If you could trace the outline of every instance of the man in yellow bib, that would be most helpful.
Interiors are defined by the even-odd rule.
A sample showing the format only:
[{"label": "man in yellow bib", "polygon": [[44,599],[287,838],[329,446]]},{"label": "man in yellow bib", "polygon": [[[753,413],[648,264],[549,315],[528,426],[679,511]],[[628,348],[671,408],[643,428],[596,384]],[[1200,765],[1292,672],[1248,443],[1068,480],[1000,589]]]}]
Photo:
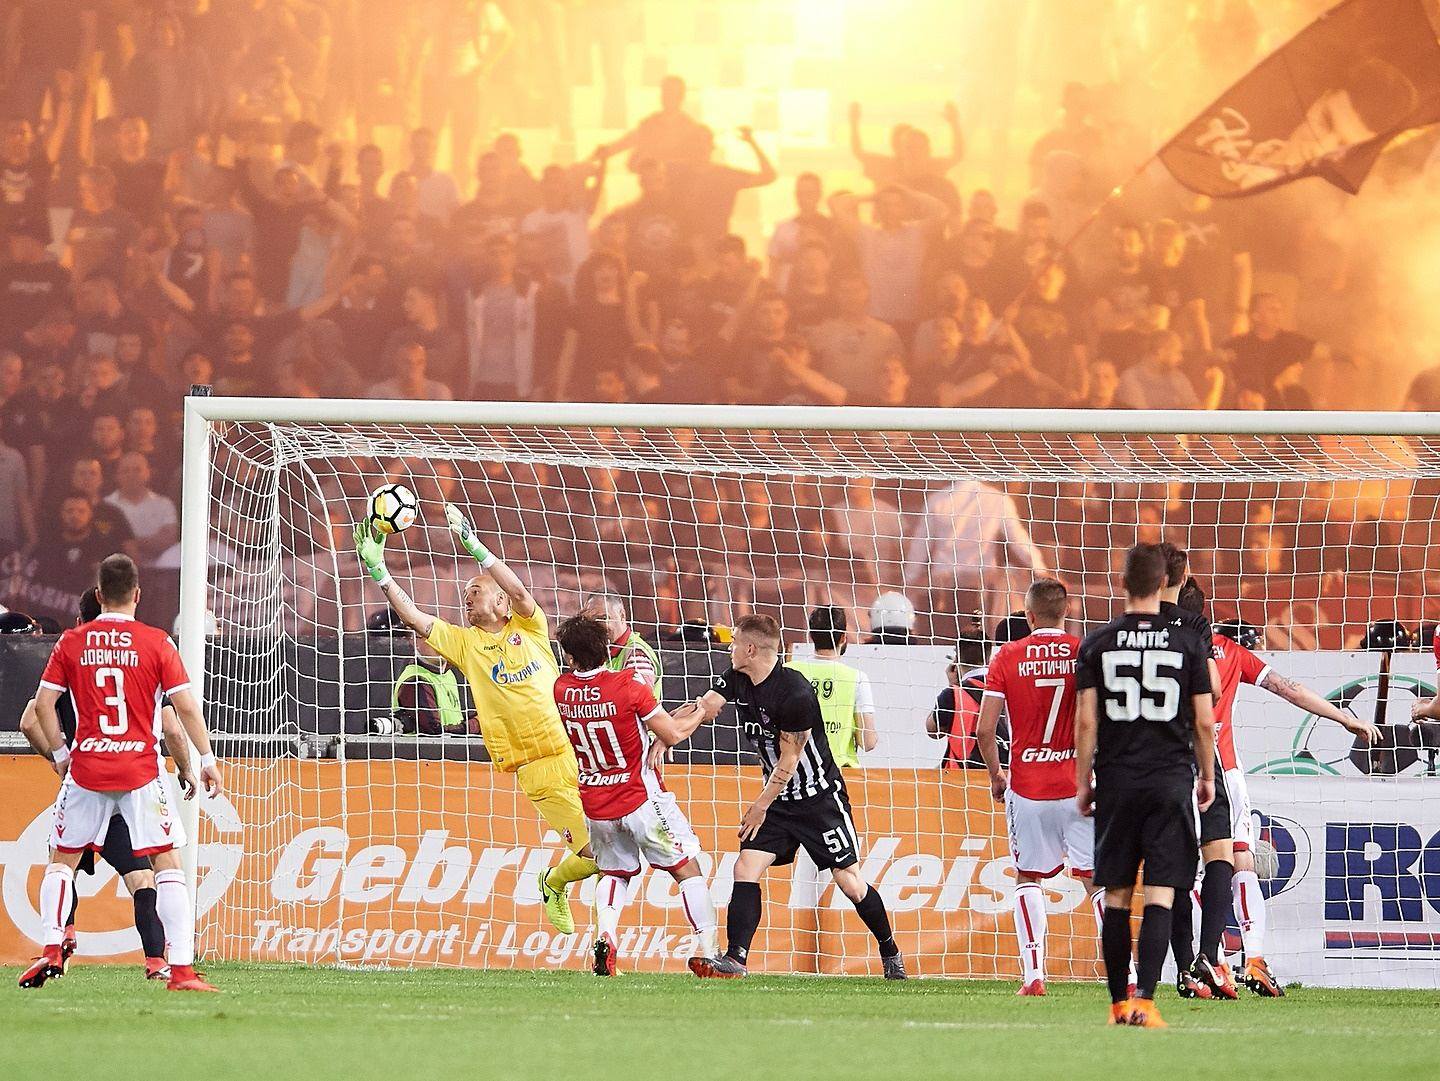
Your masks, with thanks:
[{"label": "man in yellow bib", "polygon": [[878,742],[874,715],[875,709],[871,684],[866,674],[840,661],[845,645],[847,622],[845,608],[823,604],[811,611],[808,622],[809,635],[815,650],[813,658],[791,660],[787,666],[798,671],[810,681],[818,699],[832,755],[837,765],[845,770],[859,766],[859,751],[872,751]]},{"label": "man in yellow bib", "polygon": [[465,582],[463,596],[467,626],[460,627],[421,611],[391,577],[384,563],[384,540],[366,519],[355,527],[356,552],[400,619],[440,655],[463,672],[471,690],[483,739],[497,770],[514,773],[518,784],[545,821],[559,832],[570,851],[557,866],[539,876],[539,891],[549,920],[560,933],[573,933],[574,924],[566,893],[570,883],[598,874],[579,797],[577,761],[554,704],[553,686],[560,673],[549,639],[546,617],[516,573],[483,545],[459,509],[447,503],[444,508],[449,527],[484,571]]}]

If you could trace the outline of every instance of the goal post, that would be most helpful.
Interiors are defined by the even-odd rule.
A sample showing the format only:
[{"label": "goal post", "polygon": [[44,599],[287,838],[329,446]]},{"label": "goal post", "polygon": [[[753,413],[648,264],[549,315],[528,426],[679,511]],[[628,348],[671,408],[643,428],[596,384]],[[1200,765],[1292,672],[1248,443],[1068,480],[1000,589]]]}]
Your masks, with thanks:
[{"label": "goal post", "polygon": [[[1430,555],[1440,490],[1440,418],[1428,414],[828,408],[189,398],[185,410],[180,634],[182,656],[204,698],[232,793],[203,807],[191,847],[201,947],[209,956],[321,963],[533,967],[581,965],[590,886],[576,890],[577,936],[556,936],[545,923],[532,882],[563,846],[490,758],[470,723],[441,725],[438,710],[395,689],[402,671],[439,663],[385,620],[386,603],[355,560],[349,530],[375,486],[400,479],[419,495],[422,520],[386,543],[391,572],[424,609],[460,620],[459,585],[477,569],[448,535],[438,502],[456,502],[535,593],[552,629],[593,591],[621,596],[636,630],[661,650],[666,704],[693,698],[726,660],[715,632],[753,609],[777,616],[790,654],[806,652],[805,613],[819,603],[844,608],[853,634],[846,660],[870,677],[879,743],[845,771],[863,841],[861,870],[887,899],[901,942],[922,974],[1011,977],[1018,971],[1005,821],[977,761],[961,688],[956,725],[933,739],[927,729],[956,654],[961,672],[986,660],[973,624],[990,634],[1037,573],[1060,577],[1072,595],[1070,629],[1081,634],[1116,614],[1116,556],[1139,537],[1187,547],[1214,620],[1244,620],[1267,634],[1264,655],[1281,673],[1384,726],[1390,743],[1375,754],[1353,747],[1341,728],[1253,688],[1242,689],[1235,722],[1270,908],[1267,956],[1282,977],[1329,984],[1431,986],[1440,972],[1440,784],[1432,726],[1409,724],[1409,702],[1434,693],[1435,665],[1417,632],[1440,615],[1440,570]],[[868,972],[874,947],[836,889],[802,862],[770,873],[756,965],[766,971]],[[759,787],[757,767],[734,720],[726,715],[677,750],[665,774],[707,850],[702,865],[718,904],[728,901],[739,817]],[[623,918],[622,964],[673,969],[693,944],[667,875],[638,878]],[[1099,949],[1082,886],[1063,874],[1048,880],[1051,977],[1093,978]],[[908,642],[894,629],[869,643],[871,603],[892,592],[914,611]],[[1402,623],[1416,638],[1386,639],[1384,623]]]}]

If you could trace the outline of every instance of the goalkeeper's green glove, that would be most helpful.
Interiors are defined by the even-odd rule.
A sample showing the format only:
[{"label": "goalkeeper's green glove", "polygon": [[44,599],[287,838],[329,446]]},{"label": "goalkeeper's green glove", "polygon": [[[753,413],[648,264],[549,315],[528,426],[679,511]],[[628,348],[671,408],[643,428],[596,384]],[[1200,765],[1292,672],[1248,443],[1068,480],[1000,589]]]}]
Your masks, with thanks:
[{"label": "goalkeeper's green glove", "polygon": [[354,528],[355,547],[360,560],[372,578],[382,587],[390,583],[391,577],[384,563],[384,537],[377,535],[368,518],[358,523]]},{"label": "goalkeeper's green glove", "polygon": [[471,524],[457,507],[447,502],[443,507],[450,530],[455,533],[461,544],[480,564],[483,569],[490,569],[499,559],[491,553],[479,539]]}]

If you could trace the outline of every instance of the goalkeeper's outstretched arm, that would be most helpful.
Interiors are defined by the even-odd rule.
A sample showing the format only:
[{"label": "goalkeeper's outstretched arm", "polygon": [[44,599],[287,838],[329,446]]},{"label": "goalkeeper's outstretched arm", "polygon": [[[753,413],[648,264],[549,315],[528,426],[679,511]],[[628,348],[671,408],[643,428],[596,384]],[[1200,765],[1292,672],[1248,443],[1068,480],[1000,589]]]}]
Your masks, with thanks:
[{"label": "goalkeeper's outstretched arm", "polygon": [[428,639],[436,621],[436,617],[419,609],[408,595],[391,577],[384,561],[384,538],[375,532],[369,520],[365,520],[356,525],[354,531],[357,554],[368,573],[376,582],[397,615],[405,625],[424,639]]},{"label": "goalkeeper's outstretched arm", "polygon": [[454,505],[446,503],[444,507],[447,523],[465,549],[479,562],[481,567],[510,599],[511,609],[519,617],[528,618],[535,613],[537,606],[535,599],[521,580],[500,558],[489,550],[476,534],[472,525]]}]

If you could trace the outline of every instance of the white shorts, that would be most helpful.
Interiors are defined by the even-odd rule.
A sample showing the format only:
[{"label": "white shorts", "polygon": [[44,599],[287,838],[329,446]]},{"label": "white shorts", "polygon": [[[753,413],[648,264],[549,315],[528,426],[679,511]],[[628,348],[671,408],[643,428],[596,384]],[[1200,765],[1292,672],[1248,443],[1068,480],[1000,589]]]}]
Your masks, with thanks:
[{"label": "white shorts", "polygon": [[653,795],[636,810],[619,819],[587,819],[594,858],[602,873],[629,879],[641,870],[641,858],[652,867],[667,871],[676,869],[700,854],[700,843],[688,821],[680,811],[673,793],[661,791]]},{"label": "white shorts", "polygon": [[134,791],[98,792],[83,788],[67,773],[53,807],[49,845],[61,852],[78,852],[88,848],[101,851],[113,815],[121,815],[129,831],[135,856],[147,856],[185,846],[186,838],[183,826],[175,812],[170,791],[163,775]]},{"label": "white shorts", "polygon": [[1032,800],[1007,790],[1005,799],[1007,824],[1012,858],[1017,871],[1042,878],[1052,877],[1068,864],[1073,873],[1082,877],[1092,875],[1094,864],[1094,820],[1081,814],[1074,798],[1050,800]]},{"label": "white shorts", "polygon": [[1231,823],[1231,834],[1235,850],[1249,850],[1253,843],[1253,832],[1252,811],[1243,769],[1235,768],[1224,771],[1223,777],[1229,799]]}]

